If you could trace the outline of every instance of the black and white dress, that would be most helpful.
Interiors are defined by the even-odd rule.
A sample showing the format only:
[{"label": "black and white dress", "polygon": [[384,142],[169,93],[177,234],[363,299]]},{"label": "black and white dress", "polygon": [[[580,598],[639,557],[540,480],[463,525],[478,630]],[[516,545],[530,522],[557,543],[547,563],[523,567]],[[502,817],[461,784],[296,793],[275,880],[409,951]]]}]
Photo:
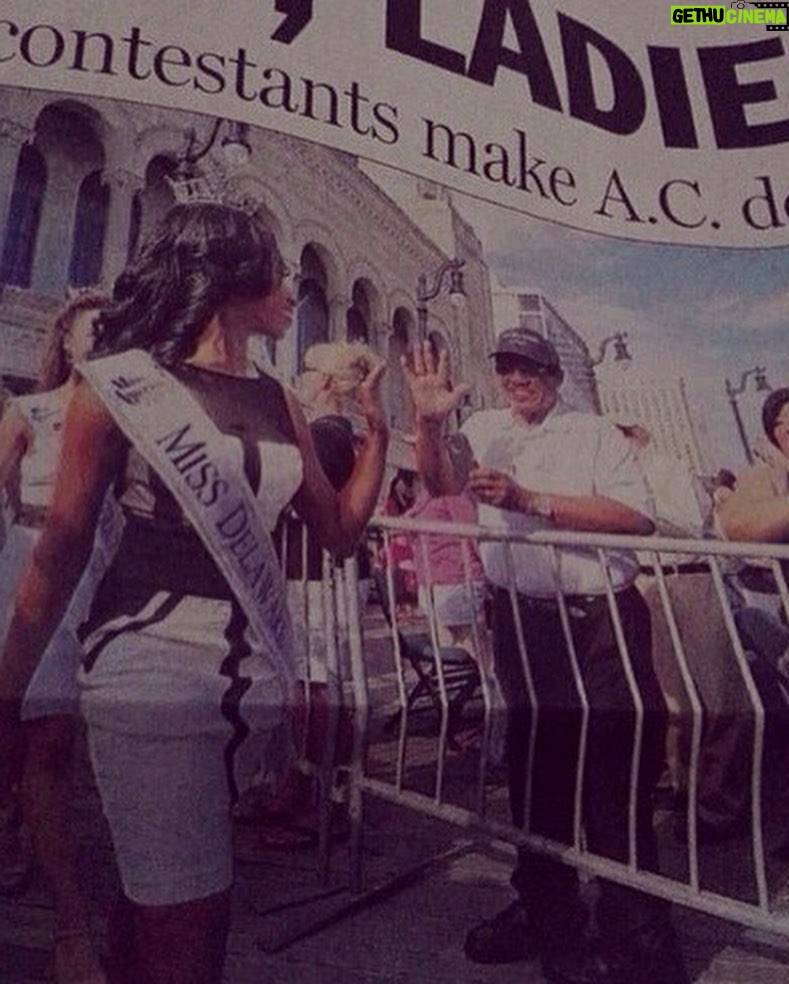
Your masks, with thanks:
[{"label": "black and white dress", "polygon": [[[126,520],[123,537],[112,564],[97,590],[90,616],[80,634],[86,657],[80,676],[83,713],[88,724],[93,763],[126,894],[141,905],[173,904],[207,896],[228,887],[232,878],[229,805],[263,760],[284,769],[289,749],[284,733],[287,685],[265,653],[255,648],[242,610],[205,547],[160,479],[132,446],[114,489]],[[266,529],[273,530],[280,514],[302,483],[302,460],[282,386],[270,377],[240,378],[185,365],[173,373],[188,388],[227,439],[259,503]]]}]

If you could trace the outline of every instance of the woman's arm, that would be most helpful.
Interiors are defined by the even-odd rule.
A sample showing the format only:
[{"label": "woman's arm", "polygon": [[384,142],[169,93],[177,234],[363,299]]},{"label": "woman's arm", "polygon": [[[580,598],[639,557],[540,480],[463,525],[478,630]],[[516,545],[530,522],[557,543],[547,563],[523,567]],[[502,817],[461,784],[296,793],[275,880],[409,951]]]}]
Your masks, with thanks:
[{"label": "woman's arm", "polygon": [[718,504],[717,513],[720,525],[727,539],[735,541],[747,541],[780,543],[789,541],[789,496],[778,496],[771,482],[769,469],[763,466],[753,468],[738,476],[736,488]]},{"label": "woman's arm", "polygon": [[112,476],[119,466],[124,446],[123,440],[98,399],[84,382],[77,385],[67,413],[60,462],[52,502],[45,525],[20,586],[0,663],[0,700],[21,700],[39,659],[62,618],[90,555],[96,525],[104,497]]},{"label": "woman's arm", "polygon": [[0,489],[5,489],[18,468],[22,459],[29,449],[32,437],[30,425],[19,410],[11,403],[6,409],[0,421]]},{"label": "woman's arm", "polygon": [[318,460],[310,431],[303,413],[294,397],[288,396],[293,421],[304,464],[304,480],[294,500],[296,509],[324,547],[339,555],[348,555],[353,551],[377,503],[383,479],[388,438],[388,427],[380,399],[380,385],[385,366],[382,364],[372,371],[359,389],[358,395],[368,426],[363,447],[358,455],[351,477],[339,493],[334,490],[325,475]]}]

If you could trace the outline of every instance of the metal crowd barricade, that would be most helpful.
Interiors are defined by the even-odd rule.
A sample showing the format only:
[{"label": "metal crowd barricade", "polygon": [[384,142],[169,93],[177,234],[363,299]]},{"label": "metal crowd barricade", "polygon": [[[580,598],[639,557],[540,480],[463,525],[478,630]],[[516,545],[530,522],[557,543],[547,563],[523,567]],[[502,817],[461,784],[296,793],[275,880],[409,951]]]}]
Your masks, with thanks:
[{"label": "metal crowd barricade", "polygon": [[[318,809],[317,875],[321,884],[319,890],[267,910],[255,909],[258,917],[276,917],[286,910],[296,910],[329,900],[341,900],[339,905],[311,922],[302,919],[274,939],[267,935],[258,939],[259,948],[274,954],[346,917],[364,906],[371,893],[364,893],[362,862],[362,835],[365,746],[368,708],[367,681],[362,655],[363,650],[358,571],[353,556],[340,565],[318,546],[317,541],[294,514],[288,514],[277,532],[276,541],[286,578],[288,602],[294,630],[296,666],[304,701],[304,729],[296,729],[298,766],[314,779],[314,799]],[[332,855],[332,823],[334,802],[343,794],[347,803],[350,828],[350,864],[346,881],[330,883]],[[343,715],[352,719],[351,752],[344,748]],[[344,893],[350,892],[350,901],[341,901]],[[312,723],[318,727],[311,733]]]},{"label": "metal crowd barricade", "polygon": [[[288,600],[294,631],[298,671],[303,683],[305,719],[300,749],[301,767],[315,778],[318,813],[318,874],[324,884],[329,878],[332,814],[335,792],[345,769],[351,774],[349,805],[354,839],[358,841],[361,819],[358,765],[362,760],[361,745],[366,728],[366,721],[360,717],[353,722],[354,748],[351,753],[351,763],[340,768],[337,761],[342,741],[341,729],[343,709],[352,709],[355,714],[363,713],[366,702],[363,692],[355,689],[354,684],[364,686],[364,674],[359,667],[352,672],[349,662],[349,632],[360,625],[356,571],[351,561],[346,562],[354,587],[354,598],[348,588],[345,565],[338,565],[318,544],[305,525],[290,515],[280,530],[279,543],[287,578]],[[319,747],[310,738],[311,730],[318,735]],[[361,884],[357,872],[353,878],[354,885]]]},{"label": "metal crowd barricade", "polygon": [[[782,895],[789,897],[789,869],[768,854],[764,833],[764,809],[772,790],[763,788],[767,716],[737,624],[728,583],[732,565],[755,561],[771,571],[784,621],[789,617],[789,593],[783,567],[789,560],[789,547],[693,540],[546,531],[525,536],[476,526],[380,517],[371,525],[383,543],[380,556],[386,566],[390,536],[407,533],[428,559],[423,538],[430,534],[457,537],[463,544],[466,579],[469,574],[468,552],[485,542],[503,542],[509,566],[509,591],[522,667],[532,708],[528,762],[524,762],[528,803],[539,708],[516,597],[512,547],[525,542],[545,550],[555,575],[555,598],[578,695],[581,722],[576,773],[572,844],[558,843],[509,822],[504,771],[491,746],[491,737],[502,729],[484,622],[469,614],[471,655],[480,662],[480,687],[476,715],[481,720],[479,749],[458,753],[449,739],[449,707],[440,655],[440,630],[430,591],[417,629],[431,637],[436,682],[441,692],[440,710],[417,716],[408,712],[405,681],[411,671],[402,656],[399,634],[413,629],[398,616],[391,568],[383,579],[392,615],[391,628],[383,623],[372,604],[358,611],[355,563],[346,563],[344,571],[351,681],[355,709],[356,735],[348,788],[355,826],[354,851],[355,883],[361,885],[361,811],[363,794],[377,796],[479,833],[537,849],[594,876],[600,876],[754,928],[789,935],[789,905],[782,904]],[[699,618],[722,618],[752,719],[748,834],[755,886],[742,894],[706,875],[705,848],[698,837],[697,814],[700,757],[706,716],[717,709],[704,705],[669,588],[671,578],[681,590],[683,558],[692,559],[694,571],[710,575],[718,611],[697,613]],[[634,551],[652,576],[687,700],[690,729],[687,790],[687,846],[661,838],[661,874],[638,866],[636,847],[637,785],[645,711],[626,645],[609,571],[609,551]],[[619,862],[591,852],[584,840],[583,787],[590,709],[572,634],[568,602],[559,588],[561,549],[581,547],[593,553],[602,573],[607,604],[633,705],[634,720],[628,818],[629,857]],[[388,735],[382,724],[395,705],[400,711],[396,736]],[[477,773],[471,779],[461,763],[476,755]]]}]

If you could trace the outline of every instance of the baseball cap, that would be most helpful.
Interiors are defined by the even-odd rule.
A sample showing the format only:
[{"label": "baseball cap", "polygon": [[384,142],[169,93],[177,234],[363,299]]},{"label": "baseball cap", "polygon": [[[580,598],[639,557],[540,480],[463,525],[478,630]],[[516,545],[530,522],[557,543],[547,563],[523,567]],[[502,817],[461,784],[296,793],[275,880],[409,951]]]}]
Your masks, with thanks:
[{"label": "baseball cap", "polygon": [[520,327],[514,327],[505,330],[497,337],[495,351],[489,354],[491,358],[500,355],[508,355],[520,357],[545,368],[557,375],[561,375],[561,368],[559,356],[556,349],[552,343],[533,330]]}]

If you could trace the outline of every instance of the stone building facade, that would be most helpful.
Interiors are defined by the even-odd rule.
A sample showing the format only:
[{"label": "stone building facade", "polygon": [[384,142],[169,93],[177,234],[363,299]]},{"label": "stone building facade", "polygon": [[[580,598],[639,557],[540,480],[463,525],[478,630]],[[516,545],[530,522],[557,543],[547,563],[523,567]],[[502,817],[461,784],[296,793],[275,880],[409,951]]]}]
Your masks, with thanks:
[{"label": "stone building facade", "polygon": [[[214,142],[198,163],[215,194],[261,208],[289,264],[299,270],[299,306],[293,331],[268,354],[277,371],[289,381],[298,373],[305,348],[321,340],[365,340],[389,362],[386,386],[392,422],[398,433],[412,429],[411,410],[398,360],[417,339],[417,281],[451,259],[463,259],[466,303],[458,308],[444,289],[429,304],[428,335],[438,345],[447,347],[455,375],[476,382],[469,409],[491,402],[487,373],[479,371],[493,342],[493,324],[488,271],[479,241],[445,195],[441,199],[444,227],[442,237],[433,238],[361,170],[352,156],[269,130],[249,128],[246,138],[251,152],[245,164],[229,164],[223,157],[221,136],[230,124],[219,123]],[[90,97],[62,96],[40,91],[3,88],[0,92],[0,375],[6,388],[16,392],[31,386],[49,322],[70,287],[101,285],[109,289],[129,257],[175,199],[171,182],[189,149],[208,143],[216,122],[198,114]],[[408,454],[395,440],[394,458]]]}]

